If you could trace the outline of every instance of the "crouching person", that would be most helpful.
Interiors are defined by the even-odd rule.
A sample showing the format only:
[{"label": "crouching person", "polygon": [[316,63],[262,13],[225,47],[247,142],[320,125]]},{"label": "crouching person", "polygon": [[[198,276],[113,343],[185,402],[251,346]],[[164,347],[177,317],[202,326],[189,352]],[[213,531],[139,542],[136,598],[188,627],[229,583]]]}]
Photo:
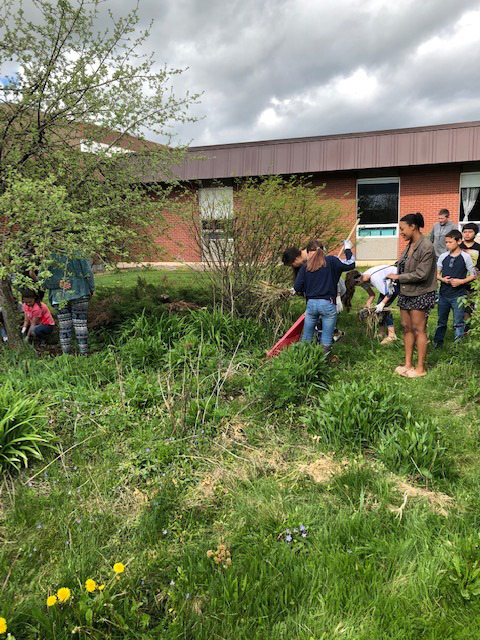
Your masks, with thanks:
[{"label": "crouching person", "polygon": [[52,333],[55,325],[53,318],[47,306],[40,300],[40,296],[35,291],[25,290],[22,293],[22,305],[24,313],[24,321],[22,329],[22,333],[28,341],[35,338],[41,340],[43,340]]}]

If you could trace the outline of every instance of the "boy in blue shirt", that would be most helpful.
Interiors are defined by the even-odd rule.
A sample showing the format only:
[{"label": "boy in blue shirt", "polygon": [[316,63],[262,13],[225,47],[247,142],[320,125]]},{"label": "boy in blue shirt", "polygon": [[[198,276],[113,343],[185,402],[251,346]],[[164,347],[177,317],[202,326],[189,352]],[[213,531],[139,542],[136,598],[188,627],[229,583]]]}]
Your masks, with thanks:
[{"label": "boy in blue shirt", "polygon": [[450,309],[453,311],[453,318],[454,340],[460,340],[464,334],[464,308],[463,301],[466,297],[468,283],[475,279],[475,269],[472,259],[469,254],[461,249],[462,235],[458,230],[452,230],[446,233],[445,240],[447,251],[439,256],[437,264],[437,278],[441,283],[438,302],[438,321],[434,339],[434,347],[438,348],[443,345]]}]

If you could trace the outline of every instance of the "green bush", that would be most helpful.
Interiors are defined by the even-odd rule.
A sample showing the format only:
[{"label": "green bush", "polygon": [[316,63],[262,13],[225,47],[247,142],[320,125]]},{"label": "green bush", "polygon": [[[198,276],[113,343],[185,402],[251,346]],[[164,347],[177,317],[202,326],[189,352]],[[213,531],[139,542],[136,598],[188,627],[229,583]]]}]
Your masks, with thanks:
[{"label": "green bush", "polygon": [[209,342],[229,353],[233,353],[237,350],[255,349],[262,348],[267,342],[267,333],[265,328],[252,319],[239,317],[217,311],[200,310],[191,313],[188,319],[188,330],[191,335],[203,338],[204,342]]},{"label": "green bush", "polygon": [[449,462],[446,449],[440,443],[439,434],[437,426],[431,419],[416,421],[408,414],[404,425],[397,425],[388,429],[377,448],[377,455],[389,469],[403,475],[410,475],[429,480],[434,478],[443,477],[447,474],[449,467]]},{"label": "green bush", "polygon": [[318,405],[302,418],[309,431],[320,436],[321,442],[328,446],[342,447],[361,447],[371,445],[377,441],[379,437],[394,425],[404,423],[406,411],[398,390],[389,383],[369,381],[340,382],[319,400]]},{"label": "green bush", "polygon": [[31,459],[42,459],[42,449],[51,445],[52,435],[48,430],[45,408],[40,403],[39,396],[26,396],[14,391],[11,385],[7,384],[0,389],[0,467],[5,471],[19,470],[22,465],[26,467]]},{"label": "green bush", "polygon": [[331,369],[323,351],[318,345],[309,343],[299,342],[284,350],[277,356],[268,361],[264,367],[258,371],[250,390],[259,394],[271,406],[275,408],[281,408],[291,404],[299,404],[325,390],[331,378]]},{"label": "green bush", "polygon": [[447,580],[447,584],[454,585],[454,589],[459,592],[463,599],[467,600],[480,595],[480,535],[476,533],[464,538],[458,539],[455,546],[455,550],[449,561],[449,565],[445,575]]},{"label": "green bush", "polygon": [[131,366],[145,368],[153,367],[157,368],[164,358],[168,350],[184,332],[184,319],[175,315],[163,314],[156,318],[147,317],[143,312],[134,322],[127,325],[121,333],[117,343],[120,345],[120,355],[124,363]]}]

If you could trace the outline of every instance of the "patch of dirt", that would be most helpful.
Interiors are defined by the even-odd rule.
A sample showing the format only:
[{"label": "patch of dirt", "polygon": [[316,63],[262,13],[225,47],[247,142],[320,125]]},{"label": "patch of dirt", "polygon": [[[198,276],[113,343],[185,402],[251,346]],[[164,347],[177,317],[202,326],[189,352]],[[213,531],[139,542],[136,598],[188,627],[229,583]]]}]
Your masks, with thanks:
[{"label": "patch of dirt", "polygon": [[165,305],[170,312],[179,313],[192,310],[198,310],[203,308],[197,305],[197,304],[182,300],[175,300]]},{"label": "patch of dirt", "polygon": [[315,482],[323,484],[329,482],[334,475],[338,475],[344,472],[347,467],[347,462],[335,460],[329,456],[325,455],[308,464],[300,466],[300,470],[310,476]]},{"label": "patch of dirt", "polygon": [[241,420],[241,419],[237,417],[227,421],[222,425],[223,429],[220,435],[221,443],[224,446],[228,447],[228,445],[237,442],[245,442],[246,438],[246,423]]},{"label": "patch of dirt", "polygon": [[427,501],[430,507],[438,514],[444,516],[448,516],[448,509],[453,506],[453,498],[445,494],[417,487],[401,480],[396,480],[395,485],[396,489],[402,493],[404,497],[402,505],[399,507],[390,507],[391,511],[398,513],[400,518],[409,498],[415,499],[419,498]]},{"label": "patch of dirt", "polygon": [[232,475],[238,478],[238,474],[224,467],[219,467],[205,474],[196,486],[189,490],[185,499],[185,503],[188,508],[203,507],[213,504],[222,494],[228,493],[228,488],[224,487]]},{"label": "patch of dirt", "polygon": [[89,329],[94,329],[103,326],[110,326],[115,320],[112,306],[120,302],[121,300],[120,296],[114,294],[101,300],[94,298],[89,306],[88,315],[88,321],[87,325]]}]

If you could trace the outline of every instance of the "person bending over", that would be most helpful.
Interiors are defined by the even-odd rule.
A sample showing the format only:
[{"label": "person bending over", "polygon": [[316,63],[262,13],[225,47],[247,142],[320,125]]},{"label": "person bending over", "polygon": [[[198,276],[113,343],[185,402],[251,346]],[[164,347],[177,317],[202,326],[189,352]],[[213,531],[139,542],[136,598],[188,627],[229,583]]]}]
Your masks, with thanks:
[{"label": "person bending over", "polygon": [[337,294],[337,286],[342,272],[354,269],[355,265],[355,259],[351,251],[352,243],[345,240],[343,244],[346,260],[342,261],[334,256],[326,255],[323,246],[319,241],[314,240],[309,242],[306,248],[308,259],[301,267],[294,283],[294,288],[297,293],[304,293],[307,302],[305,320],[302,341],[311,342],[317,320],[322,319],[322,336],[321,341],[322,347],[326,353],[330,353],[337,314],[337,310],[335,301]]}]

